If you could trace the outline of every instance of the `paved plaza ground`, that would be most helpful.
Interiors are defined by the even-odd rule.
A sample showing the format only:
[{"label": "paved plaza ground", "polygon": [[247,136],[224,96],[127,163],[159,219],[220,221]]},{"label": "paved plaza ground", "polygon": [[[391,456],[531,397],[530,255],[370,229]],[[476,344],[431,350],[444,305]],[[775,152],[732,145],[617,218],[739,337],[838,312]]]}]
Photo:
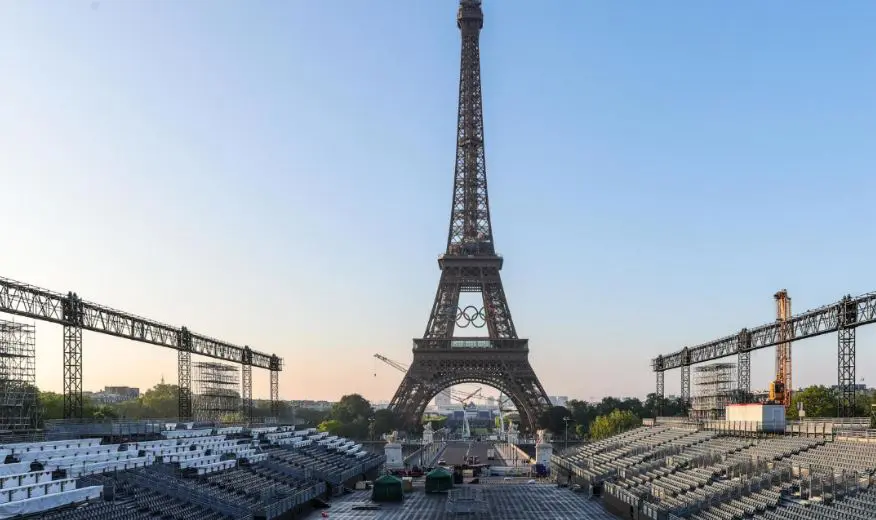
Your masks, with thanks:
[{"label": "paved plaza ground", "polygon": [[[425,494],[422,482],[418,482],[402,503],[382,503],[379,510],[353,510],[354,506],[370,502],[370,491],[358,491],[332,501],[332,507],[325,510],[330,520],[431,520],[457,518],[488,520],[614,520],[614,516],[607,512],[598,501],[588,499],[585,495],[551,484],[543,483],[527,484],[516,480],[512,483],[497,481],[481,484],[460,486],[467,488],[478,488],[486,503],[488,512],[477,514],[455,514],[446,512],[448,497],[444,494]],[[315,511],[308,516],[308,520],[321,518],[321,511]]]}]

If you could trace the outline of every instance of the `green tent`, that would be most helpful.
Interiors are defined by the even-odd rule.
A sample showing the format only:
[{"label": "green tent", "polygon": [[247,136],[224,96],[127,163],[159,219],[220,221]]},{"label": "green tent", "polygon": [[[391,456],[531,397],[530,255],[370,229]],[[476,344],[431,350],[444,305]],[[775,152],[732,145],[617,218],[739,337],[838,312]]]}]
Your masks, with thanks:
[{"label": "green tent", "polygon": [[449,471],[440,467],[433,470],[426,475],[425,482],[425,491],[428,493],[444,491],[451,489],[453,486],[453,476]]},{"label": "green tent", "polygon": [[375,502],[390,502],[403,500],[403,491],[402,480],[392,475],[385,475],[380,477],[373,482],[372,495],[371,499]]}]

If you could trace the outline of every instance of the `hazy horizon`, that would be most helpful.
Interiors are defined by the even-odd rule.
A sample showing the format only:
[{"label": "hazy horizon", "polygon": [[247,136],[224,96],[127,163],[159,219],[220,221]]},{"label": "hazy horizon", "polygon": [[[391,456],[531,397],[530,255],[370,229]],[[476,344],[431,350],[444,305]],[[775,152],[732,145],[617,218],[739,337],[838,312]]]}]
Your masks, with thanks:
[{"label": "hazy horizon", "polygon": [[[459,45],[455,1],[384,4],[340,1],[255,4],[105,1],[9,2],[0,5],[0,162],[6,227],[0,275],[116,308],[285,358],[280,399],[336,399],[354,391],[372,400],[390,399],[402,375],[371,357],[376,352],[408,365],[413,338],[422,335],[440,275],[435,257],[445,248],[451,196],[458,89]],[[655,388],[650,358],[775,320],[772,293],[788,288],[795,313],[876,289],[868,270],[873,246],[865,237],[876,182],[874,46],[867,45],[876,17],[876,4],[707,4],[683,0],[669,5],[485,0],[481,48],[490,204],[497,249],[504,257],[503,281],[518,332],[530,341],[530,360],[548,393],[588,400],[608,395],[643,397]],[[161,378],[176,383],[176,351],[84,332],[84,390],[111,385],[150,387]],[[794,344],[794,386],[837,384],[835,334]],[[61,326],[37,322],[37,384],[45,390],[62,390]],[[875,327],[861,327],[857,336],[858,380],[873,378]],[[765,388],[773,373],[773,348],[752,355],[752,388]],[[268,397],[268,375],[254,369],[254,398]],[[666,373],[666,394],[679,393],[679,372]]]}]

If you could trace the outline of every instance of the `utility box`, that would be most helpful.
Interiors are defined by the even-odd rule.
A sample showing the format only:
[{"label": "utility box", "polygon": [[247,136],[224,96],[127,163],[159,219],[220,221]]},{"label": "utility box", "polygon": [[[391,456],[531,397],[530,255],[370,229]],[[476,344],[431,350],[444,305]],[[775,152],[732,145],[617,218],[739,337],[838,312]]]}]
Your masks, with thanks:
[{"label": "utility box", "polygon": [[783,405],[761,404],[731,404],[726,406],[726,420],[732,422],[753,423],[757,423],[760,431],[777,432],[785,432],[786,422],[785,409]]}]

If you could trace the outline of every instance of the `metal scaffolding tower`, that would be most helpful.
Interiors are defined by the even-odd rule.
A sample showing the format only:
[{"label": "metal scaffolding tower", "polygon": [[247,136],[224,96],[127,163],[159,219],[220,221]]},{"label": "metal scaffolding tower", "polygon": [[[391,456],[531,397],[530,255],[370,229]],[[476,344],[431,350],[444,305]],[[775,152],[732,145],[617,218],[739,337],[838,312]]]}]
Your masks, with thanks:
[{"label": "metal scaffolding tower", "polygon": [[691,411],[691,416],[700,419],[723,419],[726,406],[734,401],[736,377],[736,365],[732,363],[717,363],[695,367],[697,395],[693,400]]},{"label": "metal scaffolding tower", "polygon": [[214,421],[220,421],[236,415],[241,409],[241,402],[239,372],[238,367],[214,362],[197,362],[192,364],[195,373],[192,381],[195,386],[193,404],[195,420]]},{"label": "metal scaffolding tower", "polygon": [[35,327],[31,325],[0,320],[0,430],[19,432],[36,429],[38,408],[35,378]]}]

